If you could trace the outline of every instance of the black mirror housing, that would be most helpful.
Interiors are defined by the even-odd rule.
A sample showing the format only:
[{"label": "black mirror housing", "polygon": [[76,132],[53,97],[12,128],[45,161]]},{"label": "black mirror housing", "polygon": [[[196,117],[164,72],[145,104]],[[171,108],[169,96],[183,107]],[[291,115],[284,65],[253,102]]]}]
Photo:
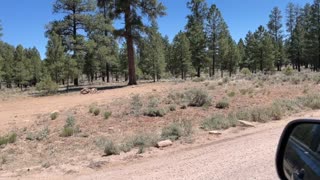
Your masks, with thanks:
[{"label": "black mirror housing", "polygon": [[[313,125],[320,126],[320,120],[310,119],[298,119],[300,120],[295,120],[289,123],[285,128],[283,132],[279,141],[279,142],[276,154],[276,167],[278,175],[281,180],[287,180],[291,177],[287,177],[284,169],[284,161],[286,154],[286,149],[289,142],[289,140],[294,132],[295,128],[296,128],[300,125]],[[304,176],[304,169],[302,169],[303,172],[301,172]]]}]

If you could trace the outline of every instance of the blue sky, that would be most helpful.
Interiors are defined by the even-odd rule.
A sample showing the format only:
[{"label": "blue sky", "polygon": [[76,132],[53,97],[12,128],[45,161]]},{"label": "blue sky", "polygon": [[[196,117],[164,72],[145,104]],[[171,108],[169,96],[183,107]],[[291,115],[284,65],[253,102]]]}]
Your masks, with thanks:
[{"label": "blue sky", "polygon": [[[55,0],[4,0],[0,2],[0,18],[4,30],[2,40],[16,46],[16,45],[21,44],[25,47],[36,47],[40,52],[42,58],[44,58],[46,49],[47,40],[44,35],[45,29],[45,25],[51,21],[56,19],[60,19],[62,15],[52,14],[52,5]],[[249,30],[253,31],[260,25],[265,25],[268,21],[268,17],[273,7],[278,6],[282,11],[284,16],[286,4],[292,2],[303,5],[308,2],[312,3],[312,0],[207,0],[208,4],[216,4],[222,13],[224,18],[228,25],[232,36],[236,41],[244,37]],[[164,35],[168,35],[171,40],[180,30],[183,30],[186,23],[187,22],[186,17],[190,11],[186,7],[187,0],[160,0],[167,8],[167,16],[160,18],[159,23],[160,32]]]}]

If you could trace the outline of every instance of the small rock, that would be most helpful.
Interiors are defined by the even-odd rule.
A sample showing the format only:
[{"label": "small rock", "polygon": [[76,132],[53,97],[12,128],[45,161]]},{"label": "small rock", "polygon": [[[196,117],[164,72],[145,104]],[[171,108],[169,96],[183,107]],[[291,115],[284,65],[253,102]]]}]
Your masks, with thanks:
[{"label": "small rock", "polygon": [[239,120],[240,124],[247,127],[255,127],[255,125],[253,123],[246,121]]},{"label": "small rock", "polygon": [[218,131],[210,131],[209,134],[214,135],[221,135],[222,133]]},{"label": "small rock", "polygon": [[113,127],[109,127],[108,130],[110,131],[114,131],[114,128]]},{"label": "small rock", "polygon": [[171,140],[164,140],[166,141],[161,141],[157,143],[157,147],[161,148],[171,146],[173,144]]}]

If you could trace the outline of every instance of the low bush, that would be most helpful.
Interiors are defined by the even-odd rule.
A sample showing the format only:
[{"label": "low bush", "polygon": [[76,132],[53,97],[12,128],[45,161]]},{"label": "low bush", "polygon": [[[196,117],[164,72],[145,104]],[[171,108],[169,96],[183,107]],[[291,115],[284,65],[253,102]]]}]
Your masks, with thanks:
[{"label": "low bush", "polygon": [[17,134],[15,133],[11,133],[7,134],[8,135],[1,137],[0,135],[0,146],[8,144],[12,144],[12,143],[16,142]]},{"label": "low bush", "polygon": [[219,115],[214,115],[211,117],[207,118],[202,122],[200,127],[205,130],[217,130],[228,129],[228,128],[236,126],[238,123],[238,122],[235,116],[231,114],[226,117],[223,115],[217,114]]},{"label": "low bush", "polygon": [[241,74],[243,74],[245,76],[251,76],[252,74],[252,72],[247,68],[242,68],[241,70]]},{"label": "low bush", "polygon": [[176,105],[171,105],[170,104],[169,109],[171,112],[176,111]]},{"label": "low bush", "polygon": [[229,101],[228,100],[224,98],[225,99],[223,99],[218,102],[217,101],[216,108],[220,109],[224,109],[229,108]]},{"label": "low bush", "polygon": [[211,99],[206,91],[199,89],[193,89],[186,92],[186,97],[188,100],[188,105],[190,106],[201,107],[205,105],[205,104],[209,104],[211,103]]},{"label": "low bush", "polygon": [[104,119],[106,119],[106,120],[110,118],[112,114],[113,113],[109,111],[105,111],[107,112],[104,112]]},{"label": "low bush", "polygon": [[62,130],[61,134],[59,135],[62,137],[69,137],[74,135],[75,134],[80,132],[80,130],[78,126],[75,126],[75,120],[73,116],[69,116],[67,119],[63,129]]},{"label": "low bush", "polygon": [[104,148],[104,152],[106,156],[115,155],[119,155],[120,153],[119,147],[112,141],[110,140],[106,140],[105,143]]},{"label": "low bush", "polygon": [[173,141],[178,140],[183,134],[183,130],[179,124],[177,123],[173,123],[163,128],[162,131],[161,135],[162,139],[169,139]]},{"label": "low bush", "polygon": [[149,134],[141,133],[143,134],[138,134],[129,139],[125,140],[125,142],[121,144],[120,149],[120,150],[124,152],[128,152],[133,148],[138,147],[138,154],[144,153],[145,149],[149,147],[153,147],[156,146],[157,142],[159,141],[159,137],[155,134]]},{"label": "low bush", "polygon": [[100,113],[100,109],[99,108],[95,108],[93,112],[94,116],[98,116]]},{"label": "low bush", "polygon": [[291,76],[293,74],[294,70],[293,71],[292,67],[289,66],[284,69],[284,74],[287,76]]},{"label": "low bush", "polygon": [[145,116],[154,117],[161,117],[165,116],[167,112],[166,111],[165,109],[161,108],[148,108],[144,113]]},{"label": "low bush", "polygon": [[233,90],[231,93],[230,91],[227,95],[230,97],[234,97],[236,94]]},{"label": "low bush", "polygon": [[58,112],[54,112],[50,114],[51,121],[52,120],[56,120],[58,117],[59,113]]},{"label": "low bush", "polygon": [[131,99],[131,113],[135,115],[135,116],[139,116],[141,114],[141,110],[143,106],[142,100],[141,99],[139,95],[134,95]]},{"label": "low bush", "polygon": [[203,77],[198,77],[196,78],[195,78],[191,81],[196,82],[204,82],[206,79]]}]

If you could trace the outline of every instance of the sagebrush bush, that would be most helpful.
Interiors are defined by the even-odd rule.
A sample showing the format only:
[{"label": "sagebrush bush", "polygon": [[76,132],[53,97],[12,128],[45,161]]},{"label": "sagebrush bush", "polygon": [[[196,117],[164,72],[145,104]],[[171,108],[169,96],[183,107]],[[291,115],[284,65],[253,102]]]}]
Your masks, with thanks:
[{"label": "sagebrush bush", "polygon": [[230,97],[234,97],[236,94],[233,90],[231,93],[230,91],[227,95]]},{"label": "sagebrush bush", "polygon": [[170,111],[176,111],[176,105],[170,105],[169,108]]},{"label": "sagebrush bush", "polygon": [[8,135],[1,137],[0,135],[0,146],[13,143],[16,142],[17,134],[15,133],[11,133],[7,134]]},{"label": "sagebrush bush", "polygon": [[161,135],[162,139],[169,139],[173,141],[178,140],[183,134],[183,130],[179,124],[177,123],[173,123],[163,128],[162,131]]},{"label": "sagebrush bush", "polygon": [[224,115],[216,114],[218,115],[214,115],[211,117],[207,118],[202,122],[200,127],[205,130],[218,130],[227,129],[231,127],[233,127],[237,125],[237,119],[232,115],[227,116],[229,117],[225,117]]},{"label": "sagebrush bush", "polygon": [[245,75],[246,76],[251,76],[252,74],[252,72],[247,68],[242,68],[241,70],[241,74]]},{"label": "sagebrush bush", "polygon": [[104,112],[104,119],[106,119],[106,120],[110,118],[112,114],[113,113],[109,111],[105,111],[107,112]]},{"label": "sagebrush bush", "polygon": [[206,80],[204,77],[198,77],[196,78],[195,78],[191,81],[196,82],[202,82]]},{"label": "sagebrush bush", "polygon": [[59,113],[58,112],[54,112],[53,114],[52,112],[50,116],[51,120],[54,120],[58,118]]},{"label": "sagebrush bush", "polygon": [[284,69],[284,74],[288,76],[291,76],[292,75],[294,71],[291,66],[289,66]]},{"label": "sagebrush bush", "polygon": [[156,146],[159,139],[158,135],[153,133],[140,133],[142,134],[137,134],[135,135],[131,138],[127,139],[121,144],[120,149],[120,150],[124,152],[128,152],[133,148],[138,147],[138,154],[144,153],[145,149],[149,147],[153,147]]},{"label": "sagebrush bush", "polygon": [[104,148],[104,152],[106,156],[115,155],[119,155],[120,153],[119,147],[112,141],[110,140],[106,140],[105,143]]},{"label": "sagebrush bush", "polygon": [[205,105],[205,104],[209,104],[211,103],[211,99],[208,94],[208,92],[201,89],[193,89],[186,92],[186,97],[187,97],[189,102],[188,103],[189,106],[201,107]]},{"label": "sagebrush bush", "polygon": [[73,116],[69,116],[67,119],[63,129],[62,130],[61,134],[59,135],[62,137],[68,137],[72,136],[77,133],[81,131],[80,130],[78,126],[75,126],[75,120]]},{"label": "sagebrush bush", "polygon": [[229,108],[229,101],[227,99],[224,99],[220,100],[220,101],[216,103],[216,108],[220,109],[224,109]]},{"label": "sagebrush bush", "polygon": [[98,116],[100,113],[100,109],[99,108],[95,108],[93,112],[94,116]]},{"label": "sagebrush bush", "polygon": [[165,116],[167,112],[166,111],[165,109],[161,108],[147,108],[145,112],[144,113],[145,116],[154,117],[161,117]]},{"label": "sagebrush bush", "polygon": [[135,115],[135,116],[139,116],[141,114],[141,110],[143,106],[142,100],[141,99],[139,95],[134,95],[131,99],[131,113]]}]

